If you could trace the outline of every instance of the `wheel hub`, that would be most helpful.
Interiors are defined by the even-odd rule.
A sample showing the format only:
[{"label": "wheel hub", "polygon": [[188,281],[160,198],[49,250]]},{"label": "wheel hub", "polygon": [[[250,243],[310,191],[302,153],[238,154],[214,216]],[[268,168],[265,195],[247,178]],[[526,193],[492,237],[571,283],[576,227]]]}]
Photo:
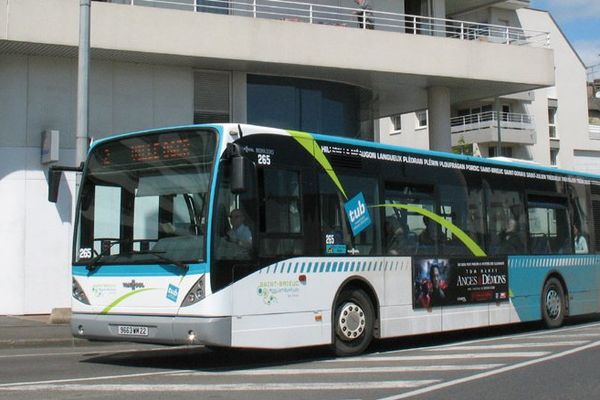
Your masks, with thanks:
[{"label": "wheel hub", "polygon": [[338,320],[338,332],[343,340],[349,341],[358,338],[365,331],[366,321],[365,314],[361,307],[354,303],[349,302],[349,303],[344,304],[340,312]]},{"label": "wheel hub", "polygon": [[561,299],[559,293],[553,288],[548,290],[546,297],[546,310],[549,318],[554,319],[558,318],[560,314],[561,308]]}]

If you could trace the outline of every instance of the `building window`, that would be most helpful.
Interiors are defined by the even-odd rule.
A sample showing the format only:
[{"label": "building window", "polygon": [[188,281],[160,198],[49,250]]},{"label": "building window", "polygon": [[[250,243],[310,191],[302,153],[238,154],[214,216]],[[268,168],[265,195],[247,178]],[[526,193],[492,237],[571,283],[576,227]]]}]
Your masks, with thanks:
[{"label": "building window", "polygon": [[488,151],[489,157],[495,157],[500,156],[512,158],[513,155],[511,147],[502,147],[501,155],[497,155],[497,147],[490,147]]},{"label": "building window", "polygon": [[396,115],[391,117],[391,121],[393,126],[393,129],[394,133],[400,133],[401,129],[402,129],[401,124],[401,115]]},{"label": "building window", "polygon": [[551,148],[550,151],[550,165],[555,166],[559,165],[558,164],[558,155],[559,149],[555,149]]},{"label": "building window", "polygon": [[557,108],[555,107],[548,107],[548,115],[549,137],[552,138],[557,138],[556,123],[556,118]]},{"label": "building window", "polygon": [[340,83],[285,77],[247,75],[247,123],[286,129],[293,129],[342,136],[367,138],[367,133],[360,130],[361,117],[361,90],[356,87]]},{"label": "building window", "polygon": [[194,123],[221,123],[230,121],[230,74],[226,72],[204,71],[194,71]]},{"label": "building window", "polygon": [[415,113],[416,119],[416,129],[419,129],[426,128],[428,124],[428,117],[427,110],[420,110],[422,111],[418,111]]}]

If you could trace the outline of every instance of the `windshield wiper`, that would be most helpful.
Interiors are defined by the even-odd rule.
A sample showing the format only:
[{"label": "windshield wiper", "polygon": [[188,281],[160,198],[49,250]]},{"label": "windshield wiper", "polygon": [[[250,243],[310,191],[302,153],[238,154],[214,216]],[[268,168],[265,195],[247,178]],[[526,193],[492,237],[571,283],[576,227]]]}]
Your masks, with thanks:
[{"label": "windshield wiper", "polygon": [[99,253],[88,261],[88,262],[84,264],[86,265],[86,269],[91,272],[94,271],[101,261],[106,255],[101,253]]},{"label": "windshield wiper", "polygon": [[149,250],[147,251],[140,251],[133,253],[136,254],[146,254],[154,256],[158,259],[166,263],[174,265],[182,269],[186,272],[188,271],[189,267],[188,265],[182,262],[163,256],[162,254],[167,253],[163,251],[155,251]]}]

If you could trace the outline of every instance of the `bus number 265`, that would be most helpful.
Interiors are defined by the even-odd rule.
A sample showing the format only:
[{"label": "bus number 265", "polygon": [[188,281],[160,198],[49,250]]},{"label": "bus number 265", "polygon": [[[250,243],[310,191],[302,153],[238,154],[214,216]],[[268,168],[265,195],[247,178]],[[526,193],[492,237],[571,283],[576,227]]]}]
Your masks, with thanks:
[{"label": "bus number 265", "polygon": [[258,157],[258,164],[261,165],[271,165],[271,160],[270,155],[264,154],[259,154]]}]

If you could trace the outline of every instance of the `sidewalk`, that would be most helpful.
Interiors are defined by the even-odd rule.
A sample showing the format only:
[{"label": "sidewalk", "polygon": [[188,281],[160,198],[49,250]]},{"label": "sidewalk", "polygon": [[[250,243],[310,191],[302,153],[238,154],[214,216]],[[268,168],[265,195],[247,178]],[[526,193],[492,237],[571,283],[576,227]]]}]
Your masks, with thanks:
[{"label": "sidewalk", "polygon": [[37,315],[35,316],[0,316],[0,349],[13,348],[36,347],[63,346],[85,346],[89,344],[87,340],[72,338],[70,324],[66,323],[60,324],[49,324],[50,315]]}]

